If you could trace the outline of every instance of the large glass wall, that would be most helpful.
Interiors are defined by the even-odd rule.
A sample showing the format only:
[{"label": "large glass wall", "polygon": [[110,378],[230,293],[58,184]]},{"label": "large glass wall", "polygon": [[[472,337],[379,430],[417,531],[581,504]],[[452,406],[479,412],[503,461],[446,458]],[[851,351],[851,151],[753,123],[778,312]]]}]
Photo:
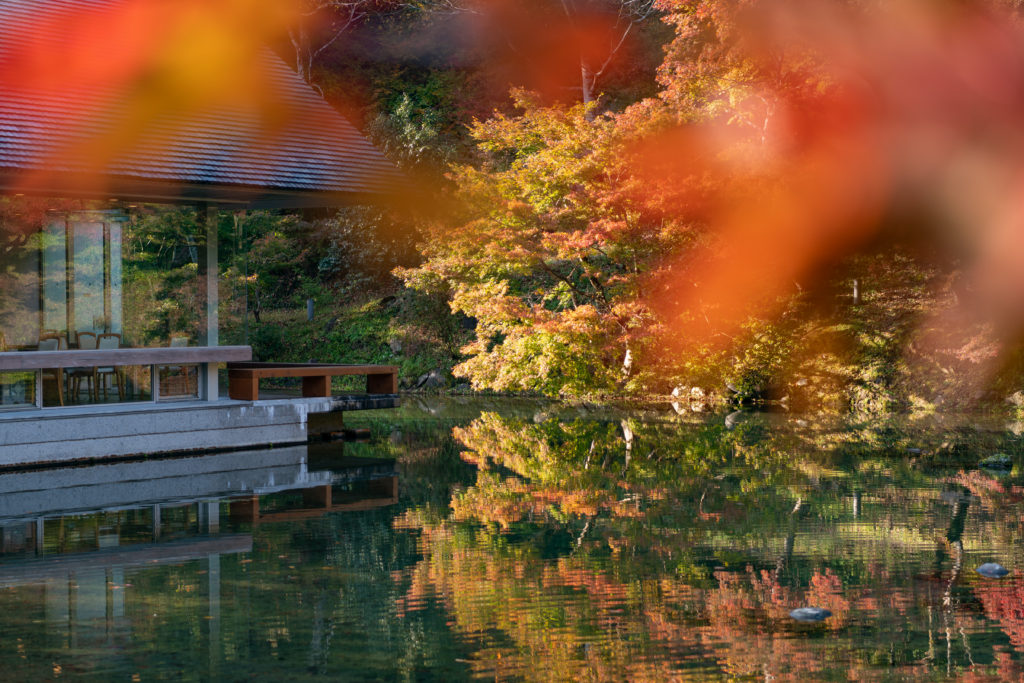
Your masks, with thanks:
[{"label": "large glass wall", "polygon": [[54,335],[65,336],[68,346],[78,345],[78,333],[122,335],[122,232],[127,216],[111,213],[84,217],[56,218],[42,229],[38,254],[41,285],[38,292],[40,312],[40,336]]},{"label": "large glass wall", "polygon": [[[206,293],[202,283],[200,258],[205,248],[195,211],[170,208],[107,208],[83,210],[12,210],[13,198],[0,198],[0,331],[0,352],[114,349],[130,347],[196,346],[206,344]],[[199,366],[126,367],[113,365],[45,370],[41,372],[0,372],[0,408],[148,400],[198,397]]]}]

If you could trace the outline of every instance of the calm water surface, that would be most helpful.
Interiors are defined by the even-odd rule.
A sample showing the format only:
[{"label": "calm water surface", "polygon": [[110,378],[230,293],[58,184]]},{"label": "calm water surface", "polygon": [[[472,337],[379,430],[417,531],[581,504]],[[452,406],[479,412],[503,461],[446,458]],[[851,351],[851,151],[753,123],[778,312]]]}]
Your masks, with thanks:
[{"label": "calm water surface", "polygon": [[[0,474],[0,678],[10,680],[78,679],[297,680],[716,680],[720,679],[913,680],[972,676],[975,681],[1024,679],[1024,476],[981,471],[977,461],[998,452],[1024,463],[1021,426],[992,418],[892,422],[865,426],[842,421],[750,414],[681,417],[671,410],[638,412],[557,407],[527,403],[410,401],[402,411],[347,416],[364,440],[198,457]],[[820,623],[796,623],[788,612],[803,605],[828,609],[833,615]],[[974,570],[987,561],[1007,567],[1007,577],[988,580]]]}]

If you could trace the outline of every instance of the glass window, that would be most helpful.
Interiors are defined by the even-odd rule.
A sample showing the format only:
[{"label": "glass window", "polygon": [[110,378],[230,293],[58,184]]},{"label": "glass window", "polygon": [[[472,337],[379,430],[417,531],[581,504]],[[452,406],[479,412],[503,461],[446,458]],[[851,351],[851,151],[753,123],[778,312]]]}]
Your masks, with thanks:
[{"label": "glass window", "polygon": [[[205,338],[206,293],[200,273],[203,238],[196,212],[191,208],[150,206],[136,207],[131,215],[121,209],[68,210],[68,203],[53,199],[48,211],[42,201],[0,196],[0,351],[79,349],[111,349],[137,347],[198,346]],[[153,400],[151,367],[100,366],[42,370],[42,402],[43,406]],[[199,373],[198,366],[167,366],[156,369],[160,381],[159,398],[198,397]],[[37,387],[34,373],[0,375],[0,408],[35,404]]]},{"label": "glass window", "polygon": [[36,374],[32,372],[5,372],[0,374],[0,408],[28,407],[36,405]]}]

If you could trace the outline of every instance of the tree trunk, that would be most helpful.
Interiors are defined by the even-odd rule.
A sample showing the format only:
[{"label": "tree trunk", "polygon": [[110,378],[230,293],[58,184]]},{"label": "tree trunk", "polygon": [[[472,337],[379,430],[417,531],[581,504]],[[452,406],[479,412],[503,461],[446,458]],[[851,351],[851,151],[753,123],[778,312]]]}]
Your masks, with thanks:
[{"label": "tree trunk", "polygon": [[310,51],[308,44],[308,38],[303,28],[299,28],[289,32],[289,37],[294,50],[296,70],[299,76],[308,83],[310,80],[311,75],[307,66]]},{"label": "tree trunk", "polygon": [[585,106],[588,106],[585,116],[587,121],[593,121],[596,113],[594,108],[591,106],[594,101],[594,88],[596,84],[596,75],[585,60],[581,60],[582,101]]}]

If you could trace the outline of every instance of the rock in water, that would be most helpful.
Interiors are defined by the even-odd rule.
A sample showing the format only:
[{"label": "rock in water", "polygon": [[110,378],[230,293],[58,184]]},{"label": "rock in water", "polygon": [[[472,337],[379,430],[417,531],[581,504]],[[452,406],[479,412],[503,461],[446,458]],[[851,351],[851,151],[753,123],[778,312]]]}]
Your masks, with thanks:
[{"label": "rock in water", "polygon": [[447,382],[444,372],[441,368],[437,368],[419,377],[415,387],[417,389],[428,389],[446,386]]},{"label": "rock in water", "polygon": [[1005,454],[995,454],[984,459],[979,463],[980,467],[988,469],[1003,470],[1008,470],[1012,469],[1013,461],[1011,457]]},{"label": "rock in water", "polygon": [[801,607],[793,610],[789,613],[792,618],[797,621],[807,623],[820,622],[833,615],[830,611],[822,608],[814,607]]},{"label": "rock in water", "polygon": [[985,563],[976,569],[977,573],[987,578],[1001,578],[1009,574],[1009,570],[997,563]]}]

